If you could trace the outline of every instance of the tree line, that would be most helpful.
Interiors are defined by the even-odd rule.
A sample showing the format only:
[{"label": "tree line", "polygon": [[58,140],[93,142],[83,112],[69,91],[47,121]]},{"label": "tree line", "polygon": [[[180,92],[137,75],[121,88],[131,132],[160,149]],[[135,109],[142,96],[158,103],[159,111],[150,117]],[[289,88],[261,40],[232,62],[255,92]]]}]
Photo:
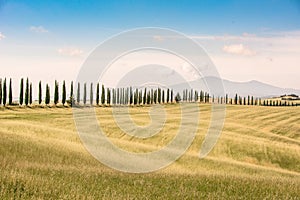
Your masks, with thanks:
[{"label": "tree line", "polygon": [[[211,95],[208,92],[202,91],[184,89],[182,95],[177,92],[175,96],[173,89],[168,88],[164,89],[160,88],[136,88],[132,87],[114,88],[105,88],[103,84],[97,83],[95,92],[93,83],[89,83],[89,99],[87,96],[87,83],[83,83],[83,88],[78,81],[75,94],[74,89],[73,80],[70,85],[70,89],[69,98],[67,96],[66,84],[64,80],[60,89],[59,82],[55,80],[53,95],[53,104],[56,105],[59,103],[72,106],[75,105],[143,105],[160,104],[181,102],[219,103],[218,104],[244,105],[261,106],[297,106],[300,104],[277,100],[263,100],[249,95],[246,97],[241,97],[236,94],[234,98],[229,98],[227,94],[223,97]],[[20,84],[19,102],[13,102],[12,87],[12,78],[9,79],[8,92],[7,91],[7,79],[5,78],[4,80],[0,79],[0,105],[24,105],[28,106],[33,104],[32,89],[32,84],[27,77],[26,81],[21,77]],[[43,94],[42,82],[39,80],[37,101],[40,106],[44,102],[45,105],[50,105],[51,101],[49,84],[46,84],[44,93]],[[81,96],[81,88],[83,90],[83,94]]]}]

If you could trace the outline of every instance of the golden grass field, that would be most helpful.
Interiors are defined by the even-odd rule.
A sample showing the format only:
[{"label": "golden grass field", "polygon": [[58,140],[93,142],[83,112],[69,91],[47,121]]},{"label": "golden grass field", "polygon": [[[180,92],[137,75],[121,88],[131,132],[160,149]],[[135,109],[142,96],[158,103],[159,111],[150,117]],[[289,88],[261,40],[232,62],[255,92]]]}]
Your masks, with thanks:
[{"label": "golden grass field", "polygon": [[[205,159],[199,159],[198,154],[210,121],[210,105],[200,104],[200,125],[195,139],[189,149],[181,158],[171,165],[154,173],[140,174],[131,174],[116,171],[105,166],[91,156],[83,146],[76,131],[71,108],[21,108],[17,107],[1,108],[0,113],[0,199],[197,199],[201,198],[216,199],[300,199],[300,107],[273,107],[228,105],[226,109],[226,118],[222,134],[215,147]],[[178,105],[164,105],[167,115],[167,120],[165,126],[160,133],[148,139],[137,139],[123,133],[114,122],[112,115],[112,107],[102,107],[96,108],[97,116],[101,122],[101,126],[113,143],[127,150],[137,152],[153,151],[167,144],[174,136],[180,120],[180,110]],[[150,119],[148,114],[150,107],[131,107],[130,111],[132,119],[139,125],[146,125]]]}]

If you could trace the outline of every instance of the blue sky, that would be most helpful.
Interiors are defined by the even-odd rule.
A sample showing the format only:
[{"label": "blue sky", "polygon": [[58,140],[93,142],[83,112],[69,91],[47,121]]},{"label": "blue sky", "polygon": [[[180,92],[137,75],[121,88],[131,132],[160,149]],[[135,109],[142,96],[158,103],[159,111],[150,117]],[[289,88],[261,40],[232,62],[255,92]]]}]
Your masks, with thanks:
[{"label": "blue sky", "polygon": [[258,0],[248,1],[222,1],[208,0],[180,1],[156,0],[146,1],[142,0],[136,1],[131,0],[115,1],[107,1],[61,0],[57,1],[49,0],[1,0],[2,8],[0,14],[0,27],[2,32],[15,33],[17,36],[16,30],[21,30],[33,24],[41,24],[53,32],[63,36],[68,36],[71,32],[74,38],[80,38],[80,34],[92,32],[96,34],[104,34],[103,31],[110,32],[138,27],[151,26],[165,27],[178,30],[187,34],[240,34],[244,32],[260,33],[265,30],[292,30],[300,28],[299,18],[300,6],[300,2],[284,0],[262,1]]},{"label": "blue sky", "polygon": [[[299,62],[300,44],[300,1],[294,0],[259,0],[245,1],[231,0],[227,1],[211,0],[193,0],[189,1],[169,0],[134,1],[130,0],[117,1],[107,0],[98,1],[78,0],[0,0],[0,77],[12,77],[16,80],[22,76],[29,76],[35,82],[42,77],[46,80],[61,79],[71,80],[75,76],[80,66],[89,53],[101,42],[111,36],[125,30],[140,27],[160,27],[173,29],[192,37],[204,47],[211,57],[223,78],[235,81],[242,81],[257,80],[279,86],[300,88],[300,83],[298,79],[300,71],[298,66]],[[61,69],[71,72],[67,77],[62,76]],[[54,69],[49,72],[45,72],[45,68],[50,66]],[[282,72],[282,67],[288,68],[287,72]]]}]

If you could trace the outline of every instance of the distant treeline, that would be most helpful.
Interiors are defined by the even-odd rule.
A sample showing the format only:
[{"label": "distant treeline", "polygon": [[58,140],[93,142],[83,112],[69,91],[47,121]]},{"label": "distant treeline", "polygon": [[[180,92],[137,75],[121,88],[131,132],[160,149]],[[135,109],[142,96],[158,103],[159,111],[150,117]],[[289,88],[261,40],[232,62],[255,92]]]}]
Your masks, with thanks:
[{"label": "distant treeline", "polygon": [[[43,91],[41,80],[39,81],[38,90],[38,99],[37,103],[40,105],[50,105],[50,103],[56,105],[60,103],[63,105],[75,106],[90,105],[106,105],[110,106],[117,105],[143,105],[160,104],[184,102],[214,103],[223,104],[242,105],[265,106],[298,106],[300,104],[287,101],[275,100],[263,100],[259,98],[254,98],[253,96],[241,97],[236,94],[234,98],[229,98],[227,94],[223,97],[211,95],[207,92],[188,89],[183,90],[181,94],[178,91],[175,96],[173,89],[168,88],[164,89],[160,88],[136,88],[132,87],[120,88],[105,88],[103,84],[97,83],[94,91],[94,83],[89,83],[89,88],[87,88],[87,83],[83,83],[83,87],[79,82],[74,89],[73,81],[71,82],[69,95],[67,98],[67,93],[65,81],[64,80],[60,89],[59,83],[55,80],[52,102],[50,98],[50,87],[47,83]],[[5,77],[4,80],[0,79],[0,105],[6,106],[7,105],[24,105],[28,106],[33,104],[32,92],[32,84],[27,77],[26,81],[22,78],[20,82],[19,101],[13,101],[12,88],[12,79],[10,78],[7,86],[7,80]],[[82,88],[84,93],[81,95]],[[86,90],[89,89],[89,94]]]}]

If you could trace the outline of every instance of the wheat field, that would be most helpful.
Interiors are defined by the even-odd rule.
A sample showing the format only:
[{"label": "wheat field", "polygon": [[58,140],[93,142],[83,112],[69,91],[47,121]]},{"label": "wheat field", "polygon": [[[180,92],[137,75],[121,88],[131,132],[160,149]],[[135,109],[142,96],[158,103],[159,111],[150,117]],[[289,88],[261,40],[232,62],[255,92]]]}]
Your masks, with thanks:
[{"label": "wheat field", "polygon": [[[206,158],[199,159],[198,154],[210,122],[211,112],[211,105],[200,104],[200,122],[196,136],[192,144],[185,154],[168,167],[152,173],[138,174],[119,172],[102,164],[89,154],[81,142],[77,133],[71,108],[45,108],[22,108],[16,107],[0,108],[0,199],[196,199],[203,198],[214,199],[218,198],[227,199],[300,199],[300,107],[268,107],[228,105],[226,109],[226,117],[223,131],[216,145]],[[99,107],[95,108],[101,127],[112,142],[119,147],[132,152],[145,152],[159,149],[167,144],[174,138],[180,119],[180,110],[177,104],[163,106],[166,112],[167,120],[161,132],[150,138],[146,139],[136,138],[128,135],[119,129],[114,120],[111,107]],[[130,107],[131,118],[138,125],[144,125],[150,123],[149,111],[151,107],[141,107]]]}]

